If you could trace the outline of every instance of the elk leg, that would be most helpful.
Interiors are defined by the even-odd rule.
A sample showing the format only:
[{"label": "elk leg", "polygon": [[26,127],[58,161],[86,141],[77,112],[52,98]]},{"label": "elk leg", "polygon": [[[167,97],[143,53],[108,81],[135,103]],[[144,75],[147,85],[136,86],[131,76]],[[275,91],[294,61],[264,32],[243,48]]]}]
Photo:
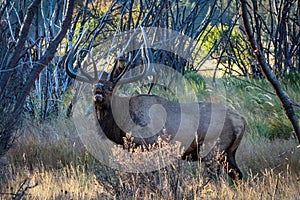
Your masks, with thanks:
[{"label": "elk leg", "polygon": [[236,151],[236,148],[231,154],[227,155],[227,160],[226,164],[227,164],[226,168],[226,172],[230,178],[234,181],[238,180],[242,180],[242,175],[243,177],[242,173],[238,167],[236,163],[235,155]]},{"label": "elk leg", "polygon": [[204,166],[205,164],[204,173],[204,177],[206,180],[210,180],[212,179],[216,182],[218,182],[218,177],[221,173],[220,160],[219,161],[220,156],[218,151],[211,151],[203,158]]}]

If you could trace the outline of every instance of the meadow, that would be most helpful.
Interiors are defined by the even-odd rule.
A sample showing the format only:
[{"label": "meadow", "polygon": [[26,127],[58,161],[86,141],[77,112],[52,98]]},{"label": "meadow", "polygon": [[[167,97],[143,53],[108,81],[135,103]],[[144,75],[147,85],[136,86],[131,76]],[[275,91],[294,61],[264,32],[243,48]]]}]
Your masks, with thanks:
[{"label": "meadow", "polygon": [[[263,80],[222,78],[218,80],[222,86],[222,89],[214,91],[219,94],[217,99],[238,110],[247,120],[248,126],[241,144],[237,153],[237,162],[244,175],[244,181],[236,185],[230,181],[226,175],[222,173],[218,180],[204,183],[203,174],[203,165],[199,162],[178,161],[155,172],[135,173],[127,173],[112,169],[98,162],[84,147],[75,129],[72,119],[54,119],[42,122],[30,119],[23,123],[23,127],[19,130],[15,145],[10,150],[7,157],[11,174],[6,182],[1,183],[0,199],[16,198],[21,195],[25,199],[257,199],[300,199],[300,151],[293,136],[291,126],[285,116],[278,98],[272,94],[272,88],[267,81]],[[284,88],[295,103],[300,103],[300,75],[292,75],[280,81]],[[198,94],[211,98],[209,85],[204,85],[209,81],[195,76],[191,76],[191,84]],[[295,106],[296,114],[300,118],[300,108]]]}]

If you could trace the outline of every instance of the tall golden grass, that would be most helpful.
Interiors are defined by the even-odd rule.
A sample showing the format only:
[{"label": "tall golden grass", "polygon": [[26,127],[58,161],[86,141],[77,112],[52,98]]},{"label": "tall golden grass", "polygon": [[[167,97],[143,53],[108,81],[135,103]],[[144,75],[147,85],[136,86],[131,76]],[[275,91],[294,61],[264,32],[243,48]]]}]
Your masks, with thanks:
[{"label": "tall golden grass", "polygon": [[8,199],[13,197],[23,180],[28,177],[26,185],[33,188],[28,189],[25,197],[29,199],[300,199],[300,149],[297,149],[294,140],[286,140],[282,139],[270,140],[258,138],[251,135],[246,135],[237,153],[237,161],[245,176],[244,181],[238,185],[231,183],[223,172],[217,181],[212,181],[207,184],[203,183],[203,167],[200,162],[177,161],[162,169],[155,172],[135,173],[128,173],[112,169],[96,161],[84,148],[75,132],[71,122],[66,120],[57,123],[53,122],[42,124],[35,127],[31,125],[22,129],[22,134],[18,139],[15,146],[8,153],[11,174],[6,182],[1,183],[2,187],[0,199]]}]

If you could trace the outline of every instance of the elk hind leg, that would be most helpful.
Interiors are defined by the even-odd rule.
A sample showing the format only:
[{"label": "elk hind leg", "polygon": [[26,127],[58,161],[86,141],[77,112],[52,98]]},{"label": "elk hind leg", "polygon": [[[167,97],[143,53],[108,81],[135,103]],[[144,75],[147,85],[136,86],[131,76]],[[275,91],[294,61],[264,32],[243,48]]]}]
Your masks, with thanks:
[{"label": "elk hind leg", "polygon": [[243,175],[242,174],[242,173],[238,167],[236,161],[235,156],[236,152],[236,148],[232,153],[228,154],[226,158],[225,170],[228,175],[233,181],[242,180]]}]

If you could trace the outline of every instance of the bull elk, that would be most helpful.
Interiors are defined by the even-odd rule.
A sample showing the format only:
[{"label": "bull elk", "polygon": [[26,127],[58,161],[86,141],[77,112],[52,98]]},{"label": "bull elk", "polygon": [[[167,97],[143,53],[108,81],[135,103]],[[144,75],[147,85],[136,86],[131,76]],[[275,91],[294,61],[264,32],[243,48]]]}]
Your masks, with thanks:
[{"label": "bull elk", "polygon": [[[110,74],[106,80],[98,79],[96,71],[94,78],[86,73],[78,74],[73,67],[73,56],[69,55],[66,61],[66,71],[69,76],[83,82],[87,82],[93,84],[93,102],[95,115],[101,128],[108,139],[120,145],[124,145],[124,138],[127,132],[133,131],[133,125],[138,125],[138,127],[147,127],[152,121],[150,114],[152,106],[160,105],[165,111],[164,121],[163,128],[159,130],[151,137],[135,137],[134,141],[137,145],[146,144],[151,144],[157,141],[157,136],[161,134],[165,131],[169,134],[171,138],[175,138],[182,120],[187,124],[182,132],[180,140],[184,140],[184,132],[189,132],[194,126],[195,130],[191,142],[182,155],[182,159],[191,159],[194,161],[207,158],[211,152],[202,158],[199,152],[200,147],[203,146],[206,138],[214,137],[219,130],[218,139],[218,150],[222,153],[226,167],[226,172],[232,180],[237,180],[242,179],[242,173],[237,165],[235,157],[237,149],[242,139],[245,130],[246,120],[233,109],[218,103],[205,102],[185,103],[181,103],[170,101],[162,97],[154,95],[142,94],[129,97],[114,95],[114,90],[118,84],[124,84],[134,82],[149,75],[145,67],[141,70],[140,74],[134,77],[117,77]],[[195,105],[199,108],[195,114]],[[159,115],[155,115],[157,119],[154,120],[160,120]],[[194,116],[199,116],[198,120],[194,120]],[[95,64],[93,70],[97,71]],[[181,111],[184,106],[185,112]],[[124,108],[128,109],[127,114]],[[117,109],[118,113],[114,113]],[[130,121],[134,123],[127,123]]]}]

